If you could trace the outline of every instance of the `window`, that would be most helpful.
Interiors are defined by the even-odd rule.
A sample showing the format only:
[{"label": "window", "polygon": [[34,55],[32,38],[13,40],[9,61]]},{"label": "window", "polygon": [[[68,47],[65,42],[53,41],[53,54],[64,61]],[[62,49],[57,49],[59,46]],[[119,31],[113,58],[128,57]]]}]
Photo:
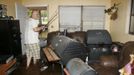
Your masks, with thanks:
[{"label": "window", "polygon": [[80,25],[81,27],[81,7],[79,6],[61,6],[59,11],[60,11],[59,15],[60,13],[60,31],[64,31],[62,30],[66,29],[71,32],[76,31],[80,31],[81,29]]},{"label": "window", "polygon": [[29,16],[30,16],[33,9],[39,10],[40,15],[39,13],[40,16],[40,20],[39,18],[40,24],[45,25],[48,23],[48,14],[47,7],[28,7],[29,11],[28,12]]},{"label": "window", "polygon": [[30,16],[33,9],[38,10],[39,10],[40,19],[39,20],[39,25],[45,25],[46,27],[45,31],[40,32],[39,37],[39,39],[46,39],[47,38],[48,30],[48,13],[47,6],[45,7],[28,7],[28,15]]},{"label": "window", "polygon": [[60,20],[59,18],[60,31],[64,31],[62,30],[66,29],[70,32],[77,31],[85,31],[93,29],[104,29],[105,27],[104,28],[105,24],[105,14],[104,12],[105,6],[60,6],[59,9],[59,14]]},{"label": "window", "polygon": [[83,18],[82,16],[83,22],[82,20],[83,27],[83,31],[85,31],[95,29],[104,29],[105,27],[104,28],[105,22],[105,15],[104,11],[105,7],[103,6],[84,6],[83,9]]},{"label": "window", "polygon": [[134,0],[132,0],[131,3],[130,18],[129,25],[129,34],[133,34],[134,36]]}]

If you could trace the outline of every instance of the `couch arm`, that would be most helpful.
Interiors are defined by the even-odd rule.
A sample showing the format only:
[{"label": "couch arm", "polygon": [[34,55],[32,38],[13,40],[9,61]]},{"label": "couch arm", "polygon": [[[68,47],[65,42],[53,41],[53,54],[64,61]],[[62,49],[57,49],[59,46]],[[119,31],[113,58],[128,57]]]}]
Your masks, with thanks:
[{"label": "couch arm", "polygon": [[116,56],[114,55],[103,55],[105,56],[101,56],[100,59],[100,65],[104,66],[105,67],[110,67],[117,68],[118,66],[118,60]]},{"label": "couch arm", "polygon": [[112,44],[111,48],[113,52],[120,52],[122,49],[124,44],[120,42],[112,42]]}]

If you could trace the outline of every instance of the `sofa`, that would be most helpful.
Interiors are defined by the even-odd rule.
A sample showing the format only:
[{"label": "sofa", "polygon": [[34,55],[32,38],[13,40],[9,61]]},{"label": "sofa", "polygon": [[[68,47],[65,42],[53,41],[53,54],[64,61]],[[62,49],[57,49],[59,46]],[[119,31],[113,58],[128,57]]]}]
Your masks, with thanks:
[{"label": "sofa", "polygon": [[[129,54],[130,54],[133,49],[134,51],[134,41],[130,41],[125,43],[116,42],[112,42],[112,43],[109,49],[111,49],[111,50],[110,54],[105,54],[100,56],[99,58],[92,62],[88,63],[88,65],[95,69],[98,74],[101,75],[119,75],[119,71],[117,71],[129,62]],[[87,38],[87,32],[83,31],[77,31],[75,32],[70,32],[66,34],[66,36],[72,39],[74,39],[83,44],[86,49],[88,53],[90,53],[90,49],[87,46],[87,42],[86,44]],[[48,33],[47,42],[47,46],[51,45],[51,42],[52,38],[58,35],[63,35],[64,33],[65,32],[55,31],[53,32]],[[114,51],[115,47],[118,50]],[[90,59],[87,61],[91,61]]]}]

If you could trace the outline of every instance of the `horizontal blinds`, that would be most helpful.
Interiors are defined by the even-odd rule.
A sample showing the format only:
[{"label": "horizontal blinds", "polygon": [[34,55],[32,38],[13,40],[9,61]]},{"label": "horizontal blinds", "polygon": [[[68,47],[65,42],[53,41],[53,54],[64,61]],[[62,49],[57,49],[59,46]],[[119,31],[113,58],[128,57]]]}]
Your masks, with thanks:
[{"label": "horizontal blinds", "polygon": [[60,9],[60,13],[59,11],[60,15],[59,14],[60,18],[60,31],[64,31],[62,30],[67,29],[69,31],[80,31],[81,19],[81,7],[79,6],[61,6]]},{"label": "horizontal blinds", "polygon": [[83,31],[86,31],[92,29],[104,29],[105,15],[104,11],[105,7],[101,6],[84,6],[83,9],[83,20],[82,18],[83,22]]},{"label": "horizontal blinds", "polygon": [[72,32],[73,31],[80,31],[82,27],[83,29],[81,30],[85,31],[93,29],[104,29],[105,23],[105,12],[104,14],[105,7],[103,6],[60,6],[59,14],[60,20],[60,31],[63,31],[64,29],[68,29],[67,30]]}]

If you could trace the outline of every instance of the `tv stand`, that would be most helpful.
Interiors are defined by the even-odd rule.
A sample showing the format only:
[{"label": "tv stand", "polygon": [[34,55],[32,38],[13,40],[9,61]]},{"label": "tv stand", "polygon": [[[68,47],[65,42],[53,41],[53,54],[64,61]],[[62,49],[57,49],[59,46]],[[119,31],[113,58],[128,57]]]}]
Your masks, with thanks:
[{"label": "tv stand", "polygon": [[13,59],[13,60],[6,64],[0,64],[0,75],[7,75],[7,71],[11,69],[16,63],[16,59]]}]

